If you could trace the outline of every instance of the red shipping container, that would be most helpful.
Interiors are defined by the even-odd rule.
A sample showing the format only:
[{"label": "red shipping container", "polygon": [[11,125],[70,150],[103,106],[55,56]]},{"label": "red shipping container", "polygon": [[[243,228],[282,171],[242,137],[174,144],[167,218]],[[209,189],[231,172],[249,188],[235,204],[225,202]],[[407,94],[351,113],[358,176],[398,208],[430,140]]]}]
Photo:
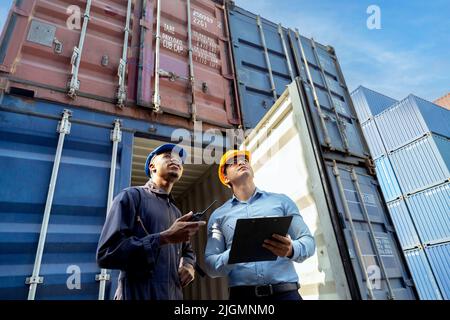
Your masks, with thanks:
[{"label": "red shipping container", "polygon": [[[193,118],[208,123],[203,129],[211,127],[227,128],[239,125],[240,119],[227,22],[223,6],[210,0],[83,0],[28,0],[16,2],[11,10],[2,35],[0,46],[0,74],[2,88],[6,91],[111,113],[173,125],[191,128]],[[159,72],[154,68],[159,37]],[[159,85],[155,86],[155,74],[159,77]],[[191,33],[191,48],[188,41],[189,28]],[[162,113],[154,111],[155,103]],[[189,59],[190,48],[193,58]],[[120,96],[125,98],[121,104]]]}]

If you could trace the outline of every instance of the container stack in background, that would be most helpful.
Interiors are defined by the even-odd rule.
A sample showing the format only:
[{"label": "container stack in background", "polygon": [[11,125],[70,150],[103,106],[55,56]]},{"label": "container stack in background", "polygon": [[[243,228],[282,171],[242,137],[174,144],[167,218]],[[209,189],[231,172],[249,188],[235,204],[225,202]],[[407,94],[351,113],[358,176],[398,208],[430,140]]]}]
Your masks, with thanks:
[{"label": "container stack in background", "polygon": [[363,87],[359,87],[351,95],[366,138],[376,165],[376,171],[406,258],[421,299],[450,299],[450,123],[450,111],[413,95],[408,96],[400,102]]}]

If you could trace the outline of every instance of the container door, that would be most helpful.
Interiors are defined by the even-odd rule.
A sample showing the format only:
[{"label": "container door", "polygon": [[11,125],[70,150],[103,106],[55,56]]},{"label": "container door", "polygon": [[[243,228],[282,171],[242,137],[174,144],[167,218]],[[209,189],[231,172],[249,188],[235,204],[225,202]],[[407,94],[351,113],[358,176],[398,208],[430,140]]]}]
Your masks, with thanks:
[{"label": "container door", "polygon": [[329,149],[338,151],[364,158],[370,155],[368,148],[363,136],[362,130],[357,119],[355,111],[338,62],[333,50],[317,43],[314,40],[305,38],[299,35],[298,31],[289,30],[289,36],[296,67],[304,84],[306,94],[310,110],[321,145]]},{"label": "container door", "polygon": [[284,91],[287,85],[291,83],[297,74],[294,65],[288,42],[287,29],[264,19],[254,14],[237,7],[233,7],[228,10],[231,37],[233,42],[233,51],[238,81],[244,128],[254,128],[278,98]]},{"label": "container door", "polygon": [[[144,2],[144,15],[141,21],[141,49],[138,83],[138,104],[190,119],[203,121],[225,127],[240,124],[233,69],[229,44],[227,22],[223,7],[210,1],[200,0],[148,1]],[[192,49],[192,59],[188,52]]]},{"label": "container door", "polygon": [[[131,50],[130,45],[136,34],[138,21],[138,7],[133,5],[137,1],[79,1],[74,4],[61,0],[55,1],[31,0],[29,1],[16,1],[8,19],[1,43],[0,64],[1,71],[9,72],[10,90],[27,90],[27,94],[31,96],[81,105],[86,98],[118,105],[119,91],[127,98],[127,61],[131,76],[135,76],[136,58],[128,54],[128,49],[137,54],[136,48]],[[131,89],[134,83],[130,80]]]},{"label": "container door", "polygon": [[[37,285],[36,299],[98,299],[99,283],[95,277],[101,272],[96,263],[96,249],[101,230],[105,220],[112,148],[110,132],[114,125],[102,127],[78,123],[80,119],[75,111],[71,119],[71,130],[65,139],[51,211],[40,271],[43,283]],[[0,177],[0,244],[1,248],[0,287],[0,298],[5,299],[27,299],[28,287],[24,282],[32,273],[47,194],[58,138],[57,128],[59,114],[50,114],[48,118],[11,112],[2,112],[0,127],[0,146],[1,150],[0,163],[3,168],[8,168]],[[115,185],[115,194],[130,184],[132,134],[124,131],[118,151]],[[110,293],[111,283],[115,283],[117,279],[113,275],[107,286],[107,297]],[[91,120],[95,118],[93,113]]]},{"label": "container door", "polygon": [[385,210],[375,178],[367,174],[366,169],[335,163],[327,162],[327,170],[333,194],[342,223],[350,255],[360,286],[361,294],[364,299],[414,299],[414,292],[412,288],[412,283],[409,279],[394,230]]}]

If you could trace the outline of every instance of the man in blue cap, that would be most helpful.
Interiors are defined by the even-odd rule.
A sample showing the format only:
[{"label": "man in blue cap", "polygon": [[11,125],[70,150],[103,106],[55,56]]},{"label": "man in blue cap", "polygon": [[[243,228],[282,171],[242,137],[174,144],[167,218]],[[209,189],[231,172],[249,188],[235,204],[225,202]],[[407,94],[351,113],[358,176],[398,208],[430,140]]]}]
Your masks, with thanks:
[{"label": "man in blue cap", "polygon": [[182,288],[190,283],[194,278],[195,255],[190,244],[190,239],[205,222],[201,221],[195,222],[189,221],[192,216],[192,211],[183,216],[176,206],[170,193],[174,184],[181,178],[186,154],[184,149],[174,144],[163,144],[148,155],[145,167],[146,174],[150,179],[144,186],[127,188],[118,194],[113,202],[102,231],[97,250],[97,262],[101,268],[121,270],[119,278],[119,287],[116,293],[117,299],[132,300],[182,300]]}]

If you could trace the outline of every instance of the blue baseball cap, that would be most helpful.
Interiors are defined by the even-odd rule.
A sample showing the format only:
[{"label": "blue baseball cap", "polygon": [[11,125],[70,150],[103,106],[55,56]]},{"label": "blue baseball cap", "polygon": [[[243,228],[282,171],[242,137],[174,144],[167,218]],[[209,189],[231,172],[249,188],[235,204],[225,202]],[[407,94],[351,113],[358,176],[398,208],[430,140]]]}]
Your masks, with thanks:
[{"label": "blue baseball cap", "polygon": [[150,177],[151,176],[149,168],[149,164],[150,164],[154,156],[167,152],[177,152],[181,159],[183,164],[184,164],[187,154],[185,150],[180,146],[175,144],[165,144],[155,148],[148,156],[145,165],[145,172],[148,177]]}]

